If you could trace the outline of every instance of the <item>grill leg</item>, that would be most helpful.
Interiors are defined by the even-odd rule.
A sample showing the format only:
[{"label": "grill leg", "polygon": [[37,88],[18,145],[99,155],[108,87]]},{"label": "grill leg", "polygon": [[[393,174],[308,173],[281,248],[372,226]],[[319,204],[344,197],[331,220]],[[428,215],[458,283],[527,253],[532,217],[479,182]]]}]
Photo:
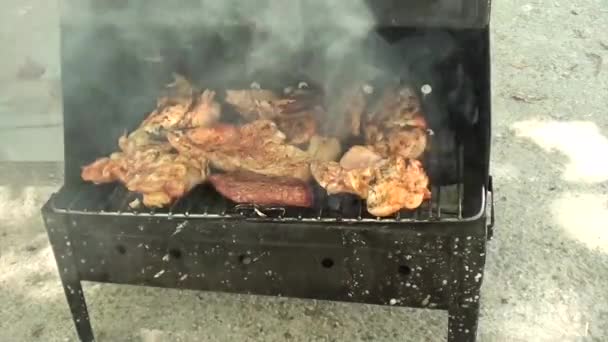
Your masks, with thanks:
[{"label": "grill leg", "polygon": [[475,307],[459,308],[450,308],[448,311],[448,342],[475,342],[476,338],[477,325],[478,321],[479,308],[476,305]]},{"label": "grill leg", "polygon": [[48,217],[45,221],[48,235],[53,251],[66,297],[80,342],[94,342],[94,337],[92,328],[90,322],[84,294],[76,266],[73,256],[73,251],[69,237],[68,230],[60,224],[54,225],[55,221],[52,217]]},{"label": "grill leg", "polygon": [[79,281],[73,282],[67,282],[62,278],[63,285],[67,300],[79,339],[83,342],[94,342],[94,337],[91,324],[90,323],[88,312],[81,284]]}]

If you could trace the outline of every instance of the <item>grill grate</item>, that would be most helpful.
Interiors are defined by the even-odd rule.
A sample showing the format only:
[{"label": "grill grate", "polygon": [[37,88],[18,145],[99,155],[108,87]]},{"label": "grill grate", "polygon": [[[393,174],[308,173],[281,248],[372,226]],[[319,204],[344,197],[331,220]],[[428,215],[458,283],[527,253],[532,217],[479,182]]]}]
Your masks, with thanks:
[{"label": "grill grate", "polygon": [[53,209],[58,212],[88,214],[137,216],[212,218],[253,218],[287,221],[344,221],[348,222],[357,221],[397,221],[406,222],[463,220],[462,205],[462,185],[455,185],[439,187],[432,187],[432,199],[425,201],[417,210],[402,210],[390,217],[375,217],[367,213],[365,201],[346,195],[325,196],[321,198],[316,197],[314,208],[302,208],[275,206],[259,206],[251,204],[236,204],[226,199],[214,190],[206,186],[197,187],[190,194],[179,200],[169,208],[149,209],[143,207],[137,208],[131,208],[129,203],[138,198],[136,194],[129,192],[123,187],[119,185],[115,185],[112,190],[101,190],[93,186],[85,186],[72,196],[70,201],[60,201],[69,205],[58,205],[59,200],[55,198]]},{"label": "grill grate", "polygon": [[[90,214],[121,215],[134,215],[164,217],[221,218],[239,218],[286,221],[349,222],[393,221],[406,222],[455,221],[468,220],[463,215],[463,205],[464,187],[463,183],[464,163],[464,147],[459,144],[456,149],[457,157],[457,179],[461,181],[454,185],[438,186],[431,186],[431,199],[426,201],[417,210],[402,210],[390,217],[374,217],[367,212],[365,201],[353,195],[327,195],[324,189],[314,185],[314,208],[303,208],[272,206],[259,206],[251,204],[237,204],[225,198],[209,185],[201,185],[176,202],[170,208],[148,209],[143,207],[131,208],[130,203],[139,198],[138,194],[130,192],[120,185],[95,185],[87,184],[74,193],[64,195],[68,198],[61,201],[65,205],[56,205],[55,210],[62,212]],[[481,197],[485,199],[484,188]]]}]

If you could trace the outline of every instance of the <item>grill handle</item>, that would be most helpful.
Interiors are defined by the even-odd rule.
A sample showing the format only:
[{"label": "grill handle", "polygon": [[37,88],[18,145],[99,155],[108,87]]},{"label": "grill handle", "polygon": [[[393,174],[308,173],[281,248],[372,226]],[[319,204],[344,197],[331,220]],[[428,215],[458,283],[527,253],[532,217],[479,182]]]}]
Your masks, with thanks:
[{"label": "grill handle", "polygon": [[494,194],[493,189],[493,180],[491,174],[488,179],[488,184],[487,189],[490,206],[490,215],[489,222],[487,225],[487,240],[491,240],[492,239],[494,234],[495,216]]}]

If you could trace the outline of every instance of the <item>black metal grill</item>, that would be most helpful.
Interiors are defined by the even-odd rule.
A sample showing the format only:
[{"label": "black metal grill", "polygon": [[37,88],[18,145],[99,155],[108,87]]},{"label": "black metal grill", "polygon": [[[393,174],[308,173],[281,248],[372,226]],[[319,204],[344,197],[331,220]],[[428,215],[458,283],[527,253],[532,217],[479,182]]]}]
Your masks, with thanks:
[{"label": "black metal grill", "polygon": [[[223,68],[233,67],[228,74],[239,77],[246,72],[242,51],[247,44],[247,25],[227,27],[220,35],[209,31],[196,15],[188,22],[181,21],[180,8],[165,1],[67,1],[62,8],[62,74],[64,105],[65,184],[42,208],[45,224],[80,340],[95,341],[80,281],[88,281],[293,297],[448,310],[449,316],[449,341],[474,341],[479,311],[479,294],[485,261],[486,241],[491,235],[494,220],[489,171],[491,112],[490,102],[489,3],[483,0],[386,2],[366,1],[377,18],[378,27],[367,49],[371,54],[388,47],[395,53],[385,61],[389,75],[406,74],[414,89],[428,83],[434,86],[432,95],[423,100],[423,110],[435,135],[423,165],[430,177],[432,197],[416,210],[403,210],[390,217],[377,218],[368,214],[364,201],[349,195],[328,195],[319,187],[314,188],[314,207],[306,209],[237,204],[225,199],[208,185],[201,185],[168,208],[152,210],[130,206],[138,196],[115,184],[97,186],[80,181],[80,167],[115,150],[118,137],[143,119],[131,113],[146,113],[158,93],[158,88],[176,71],[217,90],[248,86],[254,79],[224,80]],[[181,1],[182,11],[197,13],[203,1]],[[175,20],[158,20],[156,15],[141,16],[137,13],[160,13],[177,16]],[[223,44],[221,37],[235,39],[244,44]]]}]

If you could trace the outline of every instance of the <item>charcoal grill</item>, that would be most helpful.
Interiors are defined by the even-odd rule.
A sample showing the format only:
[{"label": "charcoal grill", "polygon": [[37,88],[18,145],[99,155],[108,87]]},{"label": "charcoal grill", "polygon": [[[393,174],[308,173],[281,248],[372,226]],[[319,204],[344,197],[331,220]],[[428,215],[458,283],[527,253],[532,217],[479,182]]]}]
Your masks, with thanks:
[{"label": "charcoal grill", "polygon": [[[247,26],[230,24],[220,36],[200,21],[185,23],[178,14],[204,11],[200,1],[185,1],[176,9],[160,1],[64,1],[62,7],[61,38],[65,144],[65,184],[41,209],[79,339],[86,342],[94,339],[81,282],[86,281],[303,298],[447,310],[449,315],[448,341],[475,341],[487,240],[492,236],[494,217],[489,170],[490,138],[490,95],[489,2],[469,0],[368,2],[376,21],[375,37],[382,37],[401,64],[387,63],[398,74],[402,68],[410,70],[408,81],[416,87],[432,85],[433,92],[422,100],[433,134],[425,166],[431,176],[432,198],[415,211],[402,211],[391,217],[371,217],[365,210],[365,202],[346,196],[326,196],[317,188],[314,208],[259,207],[233,204],[207,186],[200,186],[169,208],[155,210],[131,209],[132,194],[119,185],[94,186],[80,181],[80,167],[115,149],[115,143],[126,128],[132,129],[151,108],[160,86],[176,71],[220,89],[226,88],[223,65],[246,65],[234,51],[225,42],[227,37],[246,36]],[[238,78],[230,82],[246,85],[258,80]],[[230,74],[242,76],[248,72],[238,69]],[[399,55],[405,50],[419,53]],[[158,18],[179,12],[162,20]]]}]

